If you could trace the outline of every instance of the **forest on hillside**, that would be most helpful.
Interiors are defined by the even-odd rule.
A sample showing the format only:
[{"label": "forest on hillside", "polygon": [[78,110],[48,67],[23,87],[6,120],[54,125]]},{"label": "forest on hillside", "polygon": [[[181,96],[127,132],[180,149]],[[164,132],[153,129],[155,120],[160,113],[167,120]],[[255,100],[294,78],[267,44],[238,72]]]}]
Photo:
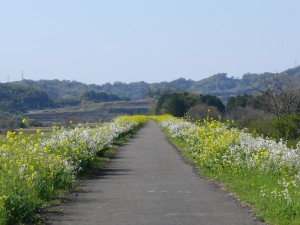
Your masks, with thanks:
[{"label": "forest on hillside", "polygon": [[[80,96],[76,97],[68,98],[57,98],[49,97],[47,92],[37,87],[13,84],[0,84],[0,133],[2,129],[9,130],[26,126],[22,122],[25,113],[26,113],[30,110],[37,110],[49,108],[62,108],[68,106],[75,106],[87,104],[92,103],[109,102],[118,101],[129,101],[127,97],[122,98],[116,95],[110,93],[102,92],[89,91],[83,92]],[[31,125],[41,126],[42,124],[38,121],[31,121]]]},{"label": "forest on hillside", "polygon": [[293,68],[277,74],[273,73],[265,73],[261,74],[247,73],[240,78],[235,78],[224,73],[220,73],[198,81],[189,80],[182,78],[169,82],[149,83],[142,81],[138,82],[126,83],[121,82],[107,83],[102,85],[90,84],[90,85],[81,83],[76,81],[58,80],[38,80],[40,81],[24,80],[10,83],[13,84],[31,87],[38,88],[46,92],[50,99],[72,99],[77,98],[85,92],[92,91],[109,93],[134,100],[146,98],[159,98],[162,94],[174,93],[180,91],[185,91],[200,94],[216,96],[220,98],[225,103],[229,97],[239,95],[256,93],[262,76],[269,77],[273,77],[279,75],[285,75],[290,77],[294,77],[296,81],[300,83],[300,66]]},{"label": "forest on hillside", "polygon": [[120,97],[114,94],[103,92],[88,91],[82,92],[78,97],[63,98],[50,96],[46,91],[39,88],[38,87],[21,85],[11,84],[0,84],[0,112],[17,113],[27,112],[29,110],[49,108],[57,108],[66,106],[71,105],[78,105],[82,103],[91,102],[99,102],[122,101],[129,101],[129,99],[125,97]]},{"label": "forest on hillside", "polygon": [[158,99],[162,95],[183,92],[189,92],[197,94],[216,96],[225,104],[230,97],[247,94],[253,94],[264,88],[261,81],[262,77],[271,78],[278,76],[284,76],[292,78],[296,83],[300,83],[300,66],[295,68],[287,70],[278,74],[269,73],[259,74],[252,74],[248,73],[243,75],[241,79],[229,77],[224,73],[217,74],[202,80],[198,81],[187,80],[182,78],[169,82],[154,83],[150,84],[142,81],[127,84],[120,82],[116,82],[112,84],[108,83],[101,85],[93,84],[89,85],[74,81],[44,80],[35,81],[29,80],[24,80],[16,82],[6,83],[0,83],[0,112],[25,112],[32,109],[55,108],[70,105],[78,105],[84,102],[90,101],[97,102],[144,99],[149,98]]}]

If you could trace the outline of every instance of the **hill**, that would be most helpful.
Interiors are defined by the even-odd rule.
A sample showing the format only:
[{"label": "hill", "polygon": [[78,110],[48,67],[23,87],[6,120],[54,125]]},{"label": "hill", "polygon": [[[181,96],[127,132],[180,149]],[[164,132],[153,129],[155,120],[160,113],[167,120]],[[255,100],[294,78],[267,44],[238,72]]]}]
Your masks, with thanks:
[{"label": "hill", "polygon": [[[64,81],[56,80],[38,80],[40,81],[25,80],[14,82],[12,84],[38,88],[46,92],[51,99],[55,99],[59,98],[61,99],[76,98],[86,92],[90,91],[110,93],[119,96],[126,97],[132,100],[147,98],[156,98],[165,93],[172,93],[180,91],[185,91],[216,96],[224,100],[232,96],[240,95],[245,93],[248,94],[255,92],[254,86],[260,79],[262,75],[271,76],[277,75],[273,73],[255,74],[248,73],[239,78],[230,77],[225,73],[220,73],[198,81],[189,80],[182,78],[177,79],[170,82],[148,83],[143,81],[130,83],[116,82],[112,84],[108,83],[101,85],[93,84],[89,85],[75,81],[62,80]],[[286,70],[280,73],[299,78],[300,81],[300,65],[298,67]]]},{"label": "hill", "polygon": [[51,103],[48,96],[46,92],[33,86],[32,87],[28,86],[21,85],[7,84],[0,84],[0,111],[3,111],[11,113],[18,112],[24,112],[31,109],[42,108],[49,107]]}]

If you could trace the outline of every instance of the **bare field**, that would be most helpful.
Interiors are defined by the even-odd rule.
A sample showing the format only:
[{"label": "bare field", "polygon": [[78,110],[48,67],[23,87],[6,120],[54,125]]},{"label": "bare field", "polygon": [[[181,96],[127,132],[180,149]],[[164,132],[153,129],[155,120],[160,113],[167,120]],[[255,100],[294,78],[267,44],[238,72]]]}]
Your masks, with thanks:
[{"label": "bare field", "polygon": [[[77,106],[72,107],[68,107],[53,109],[54,108],[49,109],[29,111],[25,116],[25,118],[36,120],[46,125],[48,127],[35,127],[23,129],[17,129],[14,131],[18,132],[23,131],[24,135],[28,135],[36,133],[37,128],[46,134],[52,131],[52,126],[57,125],[68,126],[71,120],[74,124],[79,123],[84,123],[88,122],[92,127],[94,123],[110,121],[113,118],[125,114],[129,115],[138,114],[148,114],[150,110],[155,104],[155,100],[137,100],[135,101],[121,101],[98,103],[88,103]],[[6,137],[6,133],[2,132],[0,135],[0,141]]]},{"label": "bare field", "polygon": [[121,101],[98,103],[90,103],[72,107],[67,107],[55,109],[50,109],[30,111],[30,112],[26,114],[26,118],[30,119],[34,119],[45,123],[45,122],[53,124],[67,125],[71,120],[75,123],[84,122],[88,122],[90,123],[102,121],[108,121],[117,116],[125,114],[129,115],[138,114],[148,114],[150,110],[155,104],[155,100],[150,100],[146,100],[128,101]]}]

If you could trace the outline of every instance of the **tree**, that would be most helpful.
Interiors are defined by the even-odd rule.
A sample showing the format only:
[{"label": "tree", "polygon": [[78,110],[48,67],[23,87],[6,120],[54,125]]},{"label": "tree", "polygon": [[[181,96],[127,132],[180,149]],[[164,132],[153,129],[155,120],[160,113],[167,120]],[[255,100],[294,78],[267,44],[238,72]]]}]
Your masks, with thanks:
[{"label": "tree", "polygon": [[167,113],[172,115],[175,116],[182,117],[187,113],[189,109],[196,105],[200,104],[204,104],[208,106],[215,106],[220,113],[224,113],[225,107],[220,99],[214,96],[206,95],[199,95],[191,93],[186,92],[182,92],[180,93],[176,93],[163,95],[159,98],[156,109],[156,113],[159,114]]},{"label": "tree", "polygon": [[219,112],[224,113],[225,111],[225,107],[221,100],[218,97],[209,95],[205,95],[201,97],[201,103],[204,103],[209,106],[216,106]]},{"label": "tree", "polygon": [[36,89],[32,88],[27,88],[22,97],[23,102],[26,107],[26,109],[38,109],[47,107],[50,105],[50,101],[48,96],[47,93],[41,90]]},{"label": "tree", "polygon": [[258,88],[256,89],[262,93],[262,98],[265,104],[272,113],[279,117],[289,114],[295,113],[299,104],[300,100],[300,87],[298,83],[295,78],[288,76],[284,74],[279,75],[271,76],[267,74],[263,74],[261,81],[261,85],[263,89]]}]

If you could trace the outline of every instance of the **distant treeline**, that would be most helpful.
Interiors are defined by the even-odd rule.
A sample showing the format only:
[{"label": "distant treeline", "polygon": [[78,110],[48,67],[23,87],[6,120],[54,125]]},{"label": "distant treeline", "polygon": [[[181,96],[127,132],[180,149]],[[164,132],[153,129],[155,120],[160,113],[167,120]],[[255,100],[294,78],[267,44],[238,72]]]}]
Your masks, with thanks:
[{"label": "distant treeline", "polygon": [[36,109],[48,107],[52,104],[46,92],[32,87],[28,87],[16,85],[4,84],[0,84],[0,111],[5,112],[17,113],[18,112],[25,112],[28,110],[32,109]]},{"label": "distant treeline", "polygon": [[0,84],[0,112],[17,113],[27,112],[29,110],[49,108],[53,108],[62,107],[69,105],[78,105],[86,101],[99,103],[100,102],[117,101],[124,100],[128,101],[128,98],[122,98],[116,95],[110,93],[90,91],[85,92],[77,98],[73,97],[67,98],[56,98],[54,99],[50,98],[46,92],[42,90],[37,88],[20,85],[8,84]]},{"label": "distant treeline", "polygon": [[156,109],[156,114],[165,114],[165,113],[173,115],[173,116],[182,117],[197,105],[204,105],[213,107],[217,109],[219,113],[223,114],[225,111],[225,107],[221,100],[217,97],[215,96],[196,94],[185,92],[181,92],[183,93],[179,93],[167,94],[163,95],[159,98]]},{"label": "distant treeline", "polygon": [[[149,83],[142,81],[138,82],[126,83],[121,82],[107,83],[101,85],[91,84],[89,85],[75,81],[61,80],[41,80],[37,81],[27,80],[18,81],[13,83],[20,85],[37,88],[46,92],[50,99],[68,99],[79,98],[84,93],[90,91],[110,93],[119,96],[128,98],[132,100],[147,98],[158,98],[164,94],[168,94],[183,91],[206,95],[217,96],[224,102],[230,97],[239,95],[256,93],[262,76],[270,77],[278,75],[274,73],[266,73],[262,74],[246,73],[240,78],[236,78],[225,73],[219,73],[207,78],[197,81],[181,78],[169,82]],[[300,81],[300,65],[298,67],[286,70],[279,74],[297,78],[296,80]]]}]

